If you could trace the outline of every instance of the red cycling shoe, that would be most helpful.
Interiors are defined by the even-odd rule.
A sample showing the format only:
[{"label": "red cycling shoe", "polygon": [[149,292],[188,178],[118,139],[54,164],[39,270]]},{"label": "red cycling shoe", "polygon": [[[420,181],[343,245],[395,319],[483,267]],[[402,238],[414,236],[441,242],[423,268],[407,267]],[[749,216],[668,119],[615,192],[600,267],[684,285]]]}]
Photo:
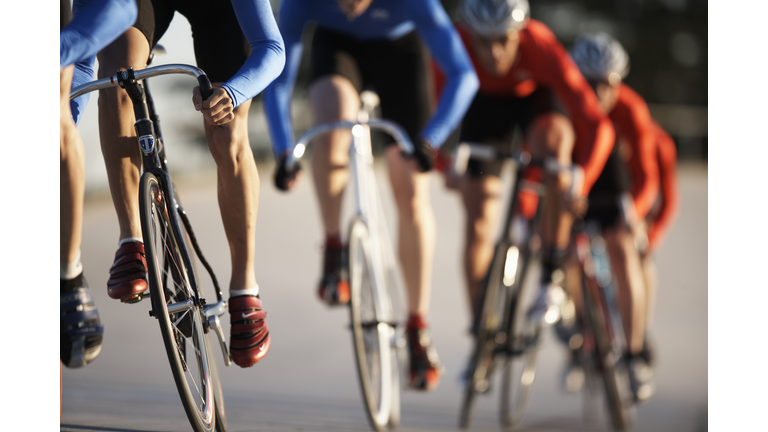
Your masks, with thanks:
[{"label": "red cycling shoe", "polygon": [[123,302],[128,303],[132,303],[141,300],[141,294],[147,290],[148,286],[146,278],[147,268],[144,245],[139,242],[129,242],[120,246],[115,255],[115,259],[110,272],[110,278],[107,283],[109,296],[114,299],[119,299]]},{"label": "red cycling shoe", "polygon": [[231,328],[230,347],[230,355],[234,363],[243,368],[251,367],[265,356],[269,350],[271,343],[266,317],[267,312],[263,310],[261,300],[256,296],[248,295],[230,298],[228,308],[229,306]]},{"label": "red cycling shoe", "polygon": [[406,333],[409,356],[409,386],[417,390],[430,391],[437,387],[444,369],[438,359],[436,351],[432,346],[425,321],[418,315],[411,315],[406,327]]}]

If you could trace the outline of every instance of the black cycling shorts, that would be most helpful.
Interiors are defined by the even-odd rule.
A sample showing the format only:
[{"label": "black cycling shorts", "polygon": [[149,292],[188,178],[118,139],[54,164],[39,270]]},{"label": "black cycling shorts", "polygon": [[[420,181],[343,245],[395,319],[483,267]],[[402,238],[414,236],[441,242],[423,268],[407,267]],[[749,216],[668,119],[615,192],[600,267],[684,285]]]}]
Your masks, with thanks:
[{"label": "black cycling shorts", "polygon": [[204,71],[212,83],[222,83],[234,76],[250,54],[251,49],[239,25],[230,0],[137,0],[138,10],[138,17],[134,26],[144,34],[153,48],[167,30],[176,11],[186,17],[191,27],[197,66]]},{"label": "black cycling shorts", "polygon": [[432,94],[427,50],[415,30],[395,40],[376,40],[372,41],[360,40],[318,26],[314,33],[311,50],[311,68],[310,83],[320,78],[330,75],[339,75],[348,79],[359,93],[364,90],[373,90],[379,96],[381,107],[381,116],[398,124],[406,131],[414,142],[431,116]]},{"label": "black cycling shorts", "polygon": [[[460,142],[473,142],[478,143],[503,142],[511,144],[515,127],[519,125],[525,136],[531,123],[540,115],[550,113],[559,113],[568,116],[552,90],[544,87],[539,87],[528,96],[523,98],[511,96],[496,96],[478,92],[464,117],[461,126],[459,138]],[[469,159],[467,170],[470,176],[491,175],[500,176],[503,161],[484,161]]]},{"label": "black cycling shorts", "polygon": [[590,190],[588,197],[588,209],[584,219],[597,221],[603,229],[613,226],[620,221],[621,213],[619,201],[622,194],[629,190],[630,179],[627,166],[620,153],[618,143],[616,143],[600,175]]},{"label": "black cycling shorts", "polygon": [[65,26],[69,24],[72,19],[72,7],[69,0],[60,0],[60,30],[64,28]]}]

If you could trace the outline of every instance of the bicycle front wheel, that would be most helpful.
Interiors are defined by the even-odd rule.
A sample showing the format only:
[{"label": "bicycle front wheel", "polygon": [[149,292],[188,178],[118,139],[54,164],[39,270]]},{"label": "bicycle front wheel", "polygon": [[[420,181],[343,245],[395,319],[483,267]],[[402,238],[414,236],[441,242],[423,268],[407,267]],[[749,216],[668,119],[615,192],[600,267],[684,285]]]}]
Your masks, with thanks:
[{"label": "bicycle front wheel", "polygon": [[509,244],[503,240],[496,248],[495,254],[486,279],[481,308],[477,321],[472,325],[476,333],[474,339],[474,346],[466,374],[466,384],[461,409],[459,423],[462,430],[470,427],[477,395],[489,391],[494,365],[494,357],[496,352],[498,331],[504,312],[504,300],[499,298],[502,294],[502,280],[506,254]]},{"label": "bicycle front wheel", "polygon": [[159,321],[161,332],[172,372],[182,403],[193,429],[198,432],[212,432],[215,427],[215,401],[209,366],[208,353],[203,324],[204,317],[201,305],[195,295],[190,280],[191,269],[187,268],[186,250],[180,228],[174,216],[175,211],[157,177],[150,172],[141,176],[140,195],[141,222],[144,239],[153,314]]},{"label": "bicycle front wheel", "polygon": [[530,252],[525,250],[519,254],[507,254],[509,259],[519,256],[516,271],[516,275],[508,288],[512,293],[509,300],[510,306],[508,310],[509,315],[505,318],[506,330],[506,361],[502,378],[501,408],[500,412],[502,425],[509,429],[519,423],[522,419],[529,400],[535,376],[539,349],[543,326],[541,322],[534,322],[527,313],[534,303],[538,286],[529,282],[538,280],[538,260],[530,256]]},{"label": "bicycle front wheel", "polygon": [[[389,423],[393,398],[393,369],[391,343],[394,333],[394,326],[385,319],[391,315],[386,294],[386,287],[377,286],[377,273],[382,270],[374,268],[376,264],[372,256],[373,245],[367,225],[360,219],[355,219],[351,226],[348,244],[349,278],[351,295],[350,304],[351,323],[355,353],[361,387],[363,394],[367,415],[373,428],[377,431],[384,431]],[[380,279],[383,274],[378,273]]]}]

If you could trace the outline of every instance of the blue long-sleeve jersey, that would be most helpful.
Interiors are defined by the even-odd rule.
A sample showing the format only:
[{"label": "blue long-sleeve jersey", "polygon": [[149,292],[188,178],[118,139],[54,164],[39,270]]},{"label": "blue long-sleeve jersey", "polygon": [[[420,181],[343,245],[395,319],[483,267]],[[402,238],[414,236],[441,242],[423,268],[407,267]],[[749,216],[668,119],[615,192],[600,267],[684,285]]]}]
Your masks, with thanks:
[{"label": "blue long-sleeve jersey", "polygon": [[252,98],[264,90],[282,71],[285,64],[285,51],[283,41],[268,0],[230,0],[241,28],[252,49],[251,54],[237,73],[222,86],[229,93],[235,107]]},{"label": "blue long-sleeve jersey", "polygon": [[[119,36],[133,24],[137,17],[137,8],[135,0],[76,0],[73,5],[73,20],[64,28],[60,32],[60,67],[65,67],[71,64],[75,63],[72,86],[77,86],[93,80],[95,76],[94,66],[96,54]],[[91,94],[85,94],[70,102],[73,119],[78,124],[82,114]]]},{"label": "blue long-sleeve jersey", "polygon": [[302,53],[301,36],[306,22],[316,22],[318,26],[362,40],[394,40],[412,31],[416,30],[447,77],[445,89],[431,118],[421,133],[422,137],[434,146],[439,148],[459,123],[473,99],[479,85],[478,79],[462,42],[439,0],[374,0],[362,15],[352,20],[348,19],[341,10],[336,0],[283,0],[278,21],[286,46],[286,66],[282,73],[265,91],[265,109],[275,155],[280,155],[291,149],[294,141],[290,112],[290,100]]},{"label": "blue long-sleeve jersey", "polygon": [[[268,0],[231,0],[239,24],[251,48],[251,54],[235,75],[222,85],[232,99],[235,107],[250,99],[265,89],[267,85],[279,75],[285,63],[284,45]],[[77,61],[73,78],[73,87],[90,81],[95,78],[94,66],[96,53],[110,43],[136,21],[136,0],[76,0],[72,11],[76,18],[62,31],[61,46],[62,67],[71,63],[71,58]],[[77,123],[88,101],[89,95],[84,95],[71,102],[74,121]],[[80,62],[79,56],[85,56]]]}]

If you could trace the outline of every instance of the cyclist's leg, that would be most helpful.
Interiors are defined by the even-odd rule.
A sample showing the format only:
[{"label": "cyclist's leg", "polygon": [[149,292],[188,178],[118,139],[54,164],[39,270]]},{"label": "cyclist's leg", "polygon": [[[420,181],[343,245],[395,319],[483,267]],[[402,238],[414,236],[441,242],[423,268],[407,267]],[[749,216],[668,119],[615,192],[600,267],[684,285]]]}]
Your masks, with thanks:
[{"label": "cyclist's leg", "polygon": [[[322,275],[320,280],[318,294],[323,301],[330,305],[346,304],[349,300],[349,287],[343,264],[343,249],[341,241],[340,215],[343,192],[349,177],[347,166],[349,162],[348,153],[352,135],[347,131],[334,131],[319,137],[315,142],[312,161],[314,185],[321,213],[324,231],[326,236]],[[351,38],[319,27],[315,32],[312,45],[311,56],[310,103],[313,111],[315,124],[345,120],[356,120],[360,105],[359,94],[363,87],[357,63],[358,42]]]},{"label": "cyclist's leg", "polygon": [[468,288],[470,311],[473,317],[473,323],[479,310],[479,304],[484,288],[482,284],[492,260],[494,252],[493,245],[496,225],[501,208],[500,194],[503,187],[501,179],[494,175],[470,175],[462,182],[461,191],[463,203],[466,211],[464,261],[465,278]]},{"label": "cyclist's leg", "polygon": [[[60,72],[60,127],[60,201],[60,259],[63,264],[79,261],[79,257],[82,232],[85,177],[85,167],[84,152],[82,140],[71,115],[69,95],[73,76],[73,66],[68,66]],[[75,264],[81,270],[83,266]]]},{"label": "cyclist's leg", "polygon": [[[500,195],[503,185],[499,177],[503,164],[499,161],[482,161],[469,159],[461,190],[462,198],[466,214],[465,230],[464,265],[465,275],[472,314],[479,312],[479,302],[482,297],[483,282],[493,257],[493,244],[497,219],[500,212]],[[466,114],[461,125],[459,141],[483,143],[505,150],[509,149],[513,132],[518,118],[518,109],[522,99],[489,95],[477,93]]]},{"label": "cyclist's leg", "polygon": [[[134,126],[135,118],[131,101],[126,92],[117,86],[99,92],[99,125],[102,152],[106,168],[110,190],[120,229],[118,248],[107,285],[110,297],[129,300],[147,289],[146,266],[139,214],[138,195],[141,158],[136,142]],[[138,0],[139,13],[136,24],[98,54],[100,78],[115,75],[116,71],[130,67],[136,70],[145,68],[150,49],[154,44],[156,34],[158,38],[167,27],[173,15],[172,8],[161,14],[162,3]]]},{"label": "cyclist's leg", "polygon": [[[230,351],[234,363],[241,367],[250,367],[261,360],[270,350],[271,340],[255,274],[256,229],[259,195],[259,180],[257,168],[248,137],[248,114],[251,103],[249,99],[234,109],[234,119],[224,128],[204,123],[208,147],[217,166],[217,194],[221,217],[230,249],[232,268],[229,291],[230,333]],[[231,2],[219,2],[212,8],[208,7],[211,1],[188,1],[177,3],[178,11],[186,17],[192,29],[197,66],[205,72],[215,88],[235,76],[250,54],[250,48],[240,28]]]},{"label": "cyclist's leg", "polygon": [[[254,266],[255,258],[255,240],[259,195],[259,179],[255,161],[248,138],[248,114],[251,103],[249,99],[234,109],[234,119],[228,127],[222,128],[203,122],[209,149],[217,166],[217,185],[219,206],[224,227],[230,248],[232,264],[232,274],[230,282],[230,290],[256,289],[257,285]],[[250,54],[250,47],[240,28],[231,2],[222,2],[214,7],[207,7],[216,2],[193,0],[178,3],[178,11],[188,19],[192,30],[196,63],[208,76],[214,87],[220,86],[236,74]],[[217,22],[217,26],[211,26],[211,22]]]},{"label": "cyclist's leg", "polygon": [[[249,143],[247,125],[250,100],[234,109],[234,119],[227,128],[221,128],[205,123],[205,131],[209,149],[217,165],[217,191],[222,220],[230,248],[232,264],[232,276],[230,282],[230,290],[242,290],[257,287],[254,267],[255,257],[255,234],[259,196],[259,179],[254,157]],[[214,86],[224,84],[216,82]]]},{"label": "cyclist's leg", "polygon": [[84,151],[81,137],[72,118],[69,97],[74,69],[71,65],[61,70],[60,77],[60,153],[61,157],[60,172],[61,213],[60,254],[61,267],[60,282],[60,359],[63,365],[74,368],[82,367],[95,359],[101,351],[103,336],[103,328],[96,308],[84,277],[80,256],[80,248],[82,232],[84,191]]},{"label": "cyclist's leg", "polygon": [[398,253],[408,295],[408,311],[410,315],[428,316],[429,310],[432,265],[436,236],[434,215],[429,196],[429,173],[420,173],[412,162],[404,159],[396,146],[390,146],[386,153],[389,175],[398,211]]},{"label": "cyclist's leg", "polygon": [[[365,82],[369,82],[380,98],[382,117],[395,122],[407,132],[414,143],[419,139],[419,134],[430,117],[432,101],[430,84],[428,80],[428,55],[416,33],[412,32],[396,40],[383,42],[372,42],[365,45],[369,48],[359,53],[360,72]],[[403,158],[398,148],[391,142],[386,151],[390,181],[399,215],[398,234],[398,252],[408,295],[408,313],[425,317],[428,313],[435,238],[435,222],[429,195],[429,175],[417,172],[415,163]]]},{"label": "cyclist's leg", "polygon": [[[141,160],[140,153],[136,143],[134,126],[135,120],[132,102],[125,91],[117,86],[99,91],[99,127],[102,152],[106,167],[110,189],[120,228],[119,240],[130,238],[141,238],[141,228],[138,205],[138,188]],[[117,70],[133,67],[134,70],[144,69],[150,50],[150,44],[144,34],[137,27],[132,27],[98,54],[99,66],[99,78],[114,75]]]},{"label": "cyclist's leg", "polygon": [[[572,181],[569,173],[552,174],[548,173],[545,177],[546,192],[543,207],[541,230],[543,247],[545,252],[544,259],[544,264],[558,266],[557,262],[547,263],[547,260],[558,259],[562,256],[552,257],[567,249],[570,239],[570,234],[573,218],[566,204],[565,197]],[[571,122],[565,115],[555,112],[543,114],[534,119],[526,131],[526,142],[530,148],[534,158],[554,158],[563,166],[570,166],[575,136]]]},{"label": "cyclist's leg", "polygon": [[[318,137],[314,143],[312,167],[315,190],[318,198],[325,234],[330,237],[340,235],[340,215],[343,192],[348,180],[349,147],[351,136],[348,131],[341,130],[327,133]],[[314,118],[316,124],[346,120],[355,121],[360,107],[359,93],[356,88],[346,77],[334,74],[325,76],[314,81],[310,87],[309,96]]]},{"label": "cyclist's leg", "polygon": [[633,354],[638,354],[642,351],[644,342],[646,318],[646,296],[642,265],[639,254],[635,246],[632,231],[623,223],[619,222],[603,230],[603,235],[618,289],[618,299],[627,342],[629,346],[629,351]]},{"label": "cyclist's leg", "polygon": [[[410,362],[410,387],[421,390],[431,390],[438,385],[442,371],[437,355],[428,335],[427,322],[432,284],[432,270],[436,237],[435,218],[430,199],[429,186],[430,174],[419,172],[415,161],[404,159],[399,149],[392,141],[386,150],[388,172],[398,213],[398,254],[407,293],[409,318],[406,329]],[[428,72],[428,55],[416,33],[412,32],[394,41],[372,42],[361,56],[360,66],[362,77],[374,87],[380,99],[382,117],[398,124],[407,132],[414,143],[419,139],[419,134],[430,117],[432,102]]]}]

